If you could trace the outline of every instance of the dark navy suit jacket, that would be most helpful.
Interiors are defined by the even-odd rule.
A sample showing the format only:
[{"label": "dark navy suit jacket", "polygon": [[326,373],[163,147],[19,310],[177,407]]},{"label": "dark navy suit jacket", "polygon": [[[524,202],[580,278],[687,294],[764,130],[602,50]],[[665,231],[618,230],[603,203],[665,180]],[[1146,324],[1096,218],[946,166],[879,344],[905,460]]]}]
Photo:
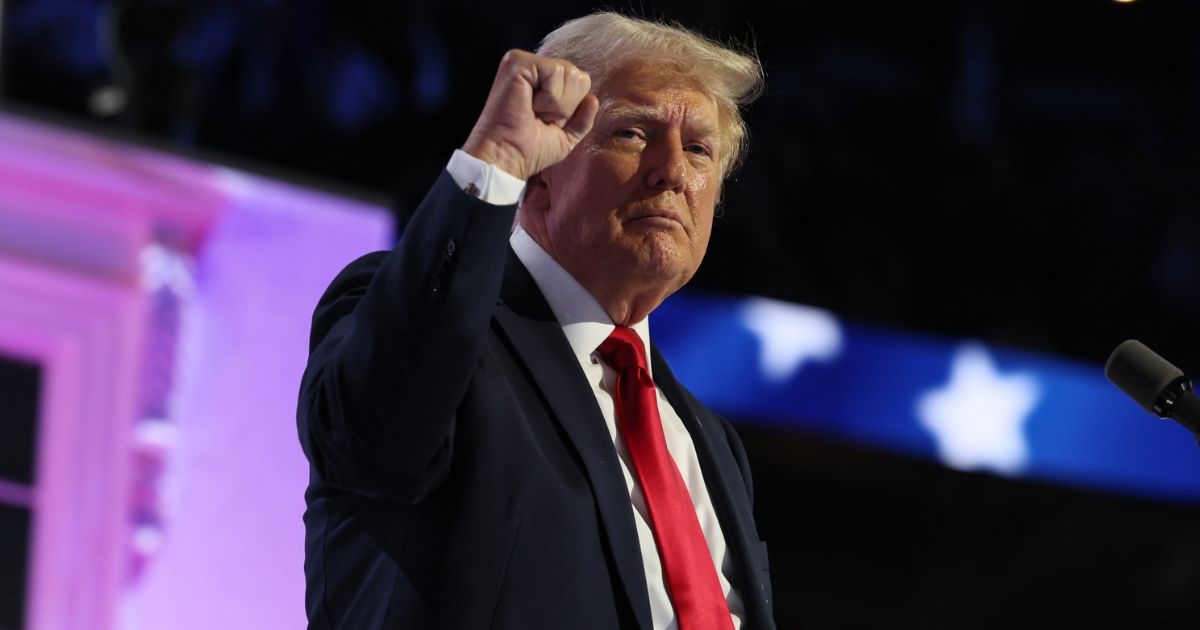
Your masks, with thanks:
[{"label": "dark navy suit jacket", "polygon": [[[306,497],[306,607],[312,629],[651,629],[649,600],[631,503],[607,427],[561,328],[533,280],[507,245],[515,208],[490,206],[464,193],[443,172],[392,251],[370,254],[350,264],[330,285],[314,314],[309,359],[299,398],[297,428],[312,471]],[[751,478],[744,451],[732,428],[677,383],[656,349],[651,349],[655,379],[690,431],[735,567],[733,582],[745,601],[747,628],[773,628],[767,558],[753,519]]]}]

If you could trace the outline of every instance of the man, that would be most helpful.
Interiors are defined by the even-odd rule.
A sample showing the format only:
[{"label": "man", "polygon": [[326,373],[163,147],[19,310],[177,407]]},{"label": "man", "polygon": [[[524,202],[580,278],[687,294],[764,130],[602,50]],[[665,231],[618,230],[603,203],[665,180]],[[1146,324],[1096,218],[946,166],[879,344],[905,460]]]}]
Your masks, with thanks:
[{"label": "man", "polygon": [[317,307],[298,411],[300,437],[312,467],[307,497],[307,606],[311,628],[716,629],[773,627],[766,554],[753,522],[750,471],[734,430],[680,387],[649,342],[647,315],[692,277],[706,250],[721,183],[741,154],[745,135],[738,109],[761,89],[761,71],[755,60],[680,29],[601,12],[566,24],[549,35],[536,54],[512,50],[504,58],[478,123],[414,215],[395,249],[356,260],[336,278]]}]

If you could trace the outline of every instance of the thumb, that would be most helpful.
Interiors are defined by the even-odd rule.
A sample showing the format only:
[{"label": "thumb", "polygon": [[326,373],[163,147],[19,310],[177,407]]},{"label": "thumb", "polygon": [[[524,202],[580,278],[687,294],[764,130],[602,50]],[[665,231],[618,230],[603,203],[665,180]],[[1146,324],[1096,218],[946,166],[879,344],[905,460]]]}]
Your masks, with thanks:
[{"label": "thumb", "polygon": [[592,128],[599,106],[598,98],[593,93],[588,93],[582,100],[572,116],[563,127],[563,131],[573,148],[583,139]]}]

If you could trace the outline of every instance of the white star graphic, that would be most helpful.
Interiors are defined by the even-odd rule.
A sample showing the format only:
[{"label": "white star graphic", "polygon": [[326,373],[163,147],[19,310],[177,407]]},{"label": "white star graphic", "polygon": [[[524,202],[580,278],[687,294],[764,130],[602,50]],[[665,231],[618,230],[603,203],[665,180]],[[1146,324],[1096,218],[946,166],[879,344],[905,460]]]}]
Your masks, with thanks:
[{"label": "white star graphic", "polygon": [[760,347],[759,359],[762,372],[767,379],[775,383],[781,382],[792,376],[806,359],[829,360],[840,354],[842,347],[842,333],[836,318],[827,311],[764,298],[751,298],[746,300],[741,310],[742,324],[759,339]]},{"label": "white star graphic", "polygon": [[1039,399],[1039,385],[1033,376],[1020,373],[1001,375],[983,346],[976,344],[966,344],[959,349],[954,358],[949,382],[941,388],[924,393],[916,402],[916,413],[921,425],[931,433],[937,442],[940,457],[947,466],[962,470],[989,469],[999,474],[1010,475],[1019,473],[1028,461],[1028,451],[1022,427]]}]

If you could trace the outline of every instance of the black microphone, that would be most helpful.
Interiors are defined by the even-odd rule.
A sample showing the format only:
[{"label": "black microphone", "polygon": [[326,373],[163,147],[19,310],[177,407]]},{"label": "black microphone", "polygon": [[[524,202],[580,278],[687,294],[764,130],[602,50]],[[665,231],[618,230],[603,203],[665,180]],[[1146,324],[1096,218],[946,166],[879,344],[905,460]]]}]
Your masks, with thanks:
[{"label": "black microphone", "polygon": [[1200,442],[1200,399],[1195,394],[1190,381],[1179,368],[1164,359],[1139,341],[1130,339],[1122,343],[1112,352],[1105,365],[1105,376],[1115,385],[1146,410],[1164,419],[1170,418],[1192,431]]}]

